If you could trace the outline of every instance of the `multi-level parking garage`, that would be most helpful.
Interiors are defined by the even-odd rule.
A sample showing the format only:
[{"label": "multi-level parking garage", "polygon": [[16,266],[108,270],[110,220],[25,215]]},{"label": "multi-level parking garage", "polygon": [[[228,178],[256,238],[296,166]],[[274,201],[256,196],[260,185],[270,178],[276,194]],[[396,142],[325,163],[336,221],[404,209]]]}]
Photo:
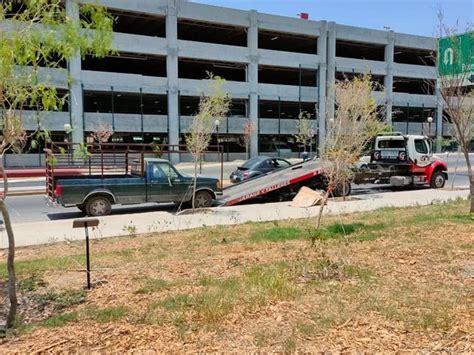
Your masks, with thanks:
[{"label": "multi-level parking garage", "polygon": [[[98,121],[110,124],[115,132],[112,139],[117,142],[157,142],[173,144],[183,143],[192,117],[198,106],[199,98],[207,88],[206,77],[208,71],[227,79],[225,90],[233,97],[230,115],[218,126],[219,142],[225,146],[228,158],[243,157],[240,140],[246,120],[250,119],[257,127],[251,140],[251,154],[275,153],[275,146],[284,146],[285,154],[299,154],[294,138],[298,113],[303,110],[311,114],[319,131],[315,142],[324,140],[326,123],[334,111],[333,88],[334,80],[370,72],[375,83],[374,96],[384,111],[383,118],[398,131],[436,136],[449,135],[449,124],[443,121],[443,111],[438,102],[435,90],[436,71],[433,56],[437,44],[434,38],[347,26],[325,21],[312,21],[212,6],[179,0],[142,0],[138,1],[100,0],[115,18],[114,45],[118,54],[101,59],[76,57],[64,70],[44,69],[44,74],[62,90],[70,89],[69,103],[62,111],[39,115],[44,125],[52,131],[56,139],[64,139],[64,123],[70,123],[73,128],[73,141],[84,141]],[[71,16],[79,16],[77,3],[67,0],[66,5]],[[27,125],[32,129],[36,126],[37,114],[31,110]],[[67,80],[68,73],[72,78],[72,84],[68,89]],[[428,128],[427,117],[433,117],[433,124]],[[81,0],[80,3],[97,1]]]}]

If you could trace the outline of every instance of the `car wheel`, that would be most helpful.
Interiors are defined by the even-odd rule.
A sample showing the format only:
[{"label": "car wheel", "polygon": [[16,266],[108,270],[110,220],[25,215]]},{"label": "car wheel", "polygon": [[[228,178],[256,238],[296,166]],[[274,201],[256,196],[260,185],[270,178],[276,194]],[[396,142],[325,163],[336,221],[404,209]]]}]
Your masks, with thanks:
[{"label": "car wheel", "polygon": [[198,191],[195,196],[194,201],[194,207],[197,208],[207,208],[212,206],[212,198],[211,194],[207,191]]},{"label": "car wheel", "polygon": [[444,173],[440,171],[437,171],[433,173],[433,174],[430,181],[430,187],[434,189],[436,189],[443,188],[445,184],[446,180]]},{"label": "car wheel", "polygon": [[97,216],[105,216],[110,214],[112,208],[110,200],[106,197],[102,196],[96,196],[98,197],[94,197],[87,201],[86,205],[86,209],[87,215],[96,217]]},{"label": "car wheel", "polygon": [[344,183],[346,184],[340,184],[333,189],[333,194],[332,192],[333,197],[346,197],[350,195],[351,193],[351,183],[349,182]]}]

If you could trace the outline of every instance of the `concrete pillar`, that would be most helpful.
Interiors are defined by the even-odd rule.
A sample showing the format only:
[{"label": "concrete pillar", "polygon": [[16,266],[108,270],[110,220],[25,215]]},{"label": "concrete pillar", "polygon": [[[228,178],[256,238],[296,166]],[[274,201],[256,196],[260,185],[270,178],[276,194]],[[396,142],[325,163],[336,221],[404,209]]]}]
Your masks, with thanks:
[{"label": "concrete pillar", "polygon": [[[81,66],[81,56],[79,52],[69,61],[68,65],[69,75],[71,79],[70,90],[69,105],[71,122],[70,122],[72,130],[71,137],[73,143],[84,143],[83,100]],[[68,16],[73,19],[79,21],[79,6],[77,0],[66,0],[66,11]]]},{"label": "concrete pillar", "polygon": [[327,25],[327,83],[327,120],[334,118],[335,100],[335,89],[336,67],[336,26],[335,22],[329,22]]},{"label": "concrete pillar", "polygon": [[318,146],[321,151],[323,147],[326,135],[326,90],[327,68],[327,36],[328,38],[327,29],[327,24],[324,20],[321,23],[321,33],[318,39],[317,48],[318,46],[318,53],[320,60],[318,71],[318,105],[319,109],[318,114],[318,138],[319,136]]},{"label": "concrete pillar", "polygon": [[258,66],[259,62],[258,47],[258,12],[252,9],[249,13],[250,25],[248,31],[248,60],[249,62],[247,71],[248,75],[247,79],[249,84],[249,118],[256,128],[253,133],[250,142],[250,156],[252,157],[258,155],[259,139],[259,119],[258,108],[259,104],[258,95]]},{"label": "concrete pillar", "polygon": [[[168,92],[168,138],[169,144],[178,145],[180,136],[179,127],[180,127],[179,120],[179,111],[178,107],[179,103],[179,96],[178,92],[179,88],[178,75],[178,42],[177,7],[179,0],[168,0],[167,14],[166,19],[167,51],[167,70]],[[172,154],[169,159],[176,164],[179,160],[179,154]]]},{"label": "concrete pillar", "polygon": [[391,30],[387,32],[388,43],[385,47],[385,51],[384,58],[386,65],[386,75],[384,79],[385,94],[386,100],[386,105],[385,109],[386,115],[386,123],[391,126],[393,125],[392,113],[393,111],[393,75],[394,71],[393,67],[394,59],[394,47],[395,43],[394,36],[394,32]]}]

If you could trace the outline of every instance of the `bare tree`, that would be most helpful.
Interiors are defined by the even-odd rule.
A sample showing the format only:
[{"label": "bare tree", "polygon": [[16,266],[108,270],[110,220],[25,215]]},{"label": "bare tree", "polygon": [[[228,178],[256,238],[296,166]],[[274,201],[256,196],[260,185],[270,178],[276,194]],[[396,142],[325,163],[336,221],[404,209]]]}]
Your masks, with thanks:
[{"label": "bare tree", "polygon": [[306,146],[309,144],[312,137],[310,135],[310,131],[312,128],[312,123],[310,118],[311,116],[308,112],[304,111],[300,111],[296,125],[298,132],[298,133],[294,135],[295,138],[297,143],[303,144],[304,151],[306,152]]},{"label": "bare tree", "polygon": [[[83,16],[81,20],[71,18],[67,14],[61,0],[5,0],[0,2],[0,75],[0,128],[1,132],[0,143],[0,171],[4,185],[4,190],[0,197],[0,207],[8,237],[8,254],[7,258],[8,280],[8,290],[10,305],[6,321],[6,328],[12,327],[16,318],[17,304],[15,267],[14,263],[15,251],[15,239],[7,207],[5,201],[8,195],[8,179],[4,165],[4,157],[7,152],[16,153],[21,152],[30,141],[32,146],[37,146],[40,140],[49,139],[49,132],[39,126],[28,134],[23,124],[26,119],[23,115],[23,109],[50,111],[58,110],[66,98],[58,95],[56,88],[41,76],[41,67],[61,69],[63,63],[69,61],[78,53],[102,57],[110,52],[112,41],[112,20],[103,7],[92,5],[81,5],[80,12]],[[17,7],[18,2],[23,6]]]},{"label": "bare tree", "polygon": [[316,229],[320,228],[323,211],[328,200],[331,195],[344,195],[353,175],[353,165],[360,157],[366,144],[379,132],[384,129],[384,125],[379,122],[376,102],[372,96],[373,85],[370,75],[364,75],[359,77],[337,81],[335,85],[335,101],[336,107],[334,118],[329,120],[327,136],[321,151],[321,164],[325,178],[326,192],[318,214]]},{"label": "bare tree", "polygon": [[246,120],[243,126],[243,134],[240,141],[242,142],[241,145],[245,148],[246,152],[246,159],[249,159],[250,147],[251,138],[256,129],[255,125],[250,119],[246,119]]},{"label": "bare tree", "polygon": [[226,80],[218,76],[214,76],[212,73],[208,73],[209,87],[209,93],[203,95],[200,100],[198,113],[194,117],[190,129],[190,133],[186,138],[186,144],[194,160],[194,176],[192,200],[192,207],[195,208],[195,201],[197,181],[198,166],[204,152],[209,145],[213,134],[216,128],[216,121],[221,122],[228,113],[231,102],[230,96],[223,90],[223,86]]},{"label": "bare tree", "polygon": [[473,167],[469,155],[472,141],[474,138],[474,77],[472,77],[474,68],[471,62],[474,55],[473,51],[474,33],[472,26],[462,36],[458,27],[452,28],[445,25],[442,12],[438,12],[439,24],[439,36],[444,43],[444,53],[438,53],[438,67],[440,71],[440,76],[438,80],[438,84],[441,102],[448,117],[452,124],[452,134],[456,141],[465,159],[468,172],[468,176],[470,184],[470,213],[474,215],[474,176]]},{"label": "bare tree", "polygon": [[114,134],[113,128],[108,124],[103,122],[101,122],[93,128],[91,135],[96,142],[101,143],[107,143],[112,135]]}]

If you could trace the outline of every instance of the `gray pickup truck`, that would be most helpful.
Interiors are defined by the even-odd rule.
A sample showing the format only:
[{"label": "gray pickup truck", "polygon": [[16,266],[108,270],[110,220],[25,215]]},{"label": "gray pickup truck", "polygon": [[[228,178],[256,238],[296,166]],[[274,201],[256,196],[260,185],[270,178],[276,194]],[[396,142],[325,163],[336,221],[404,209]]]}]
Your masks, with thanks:
[{"label": "gray pickup truck", "polygon": [[[129,205],[153,202],[160,203],[190,203],[192,199],[193,184],[194,178],[180,174],[168,160],[150,158],[144,159],[143,163],[132,164],[129,174],[117,175],[110,174],[94,175],[89,174],[53,177],[52,188],[47,190],[50,199],[65,207],[77,207],[90,216],[103,216],[111,213],[112,205]],[[194,204],[196,208],[210,207],[217,196],[222,193],[219,180],[215,178],[198,177]]]}]

